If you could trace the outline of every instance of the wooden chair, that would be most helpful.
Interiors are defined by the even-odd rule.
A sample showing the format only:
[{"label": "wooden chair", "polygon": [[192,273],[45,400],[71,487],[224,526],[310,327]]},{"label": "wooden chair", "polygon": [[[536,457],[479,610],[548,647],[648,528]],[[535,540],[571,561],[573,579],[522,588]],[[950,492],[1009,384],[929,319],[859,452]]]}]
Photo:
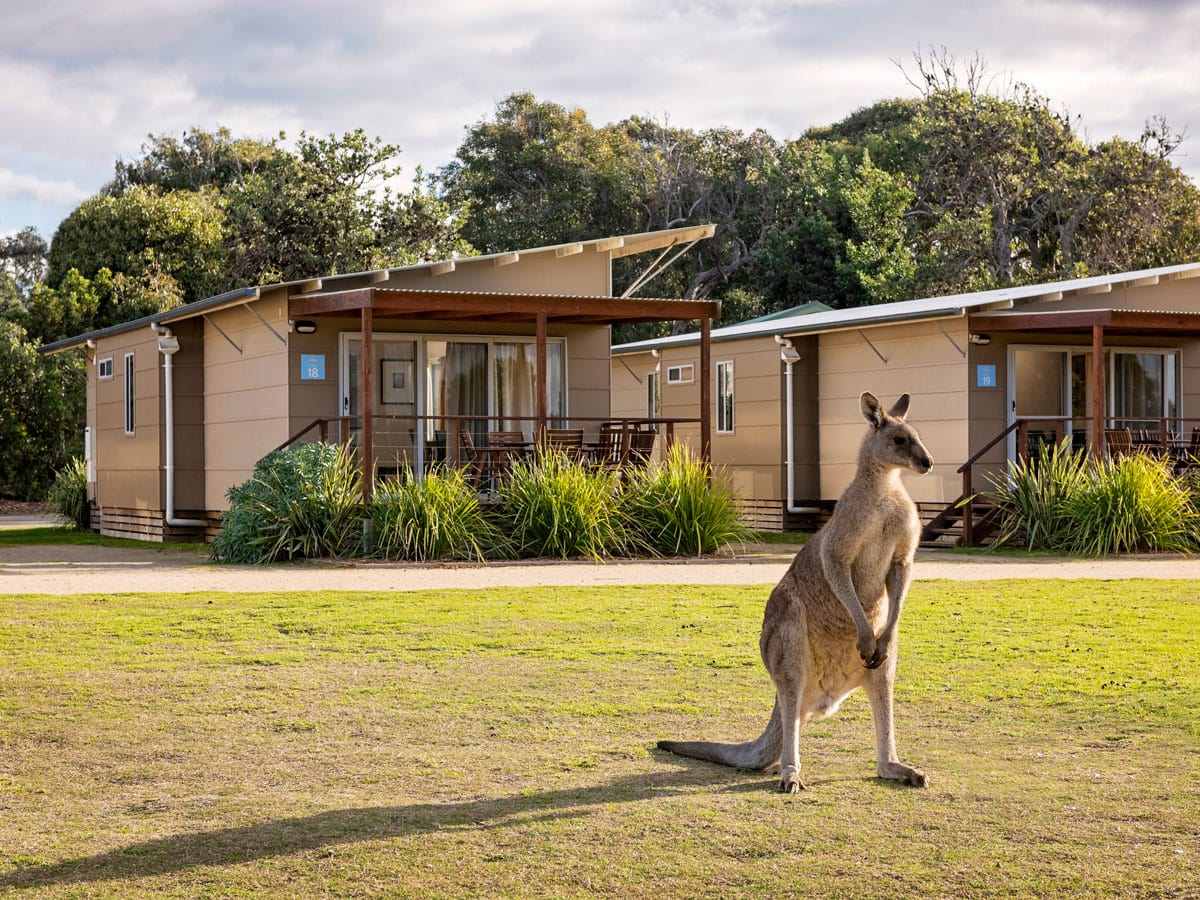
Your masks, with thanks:
[{"label": "wooden chair", "polygon": [[1106,429],[1104,433],[1106,445],[1109,454],[1112,459],[1118,459],[1124,456],[1131,455],[1134,451],[1133,436],[1130,428],[1121,429]]},{"label": "wooden chair", "polygon": [[629,443],[623,465],[630,467],[643,467],[648,463],[652,453],[657,434],[654,430],[639,430],[629,432]]},{"label": "wooden chair", "polygon": [[460,432],[460,440],[463,450],[464,460],[464,469],[467,473],[468,480],[477,488],[483,488],[487,479],[487,460],[486,455],[475,443],[473,435],[469,429],[463,427]]},{"label": "wooden chair", "polygon": [[548,449],[563,452],[572,457],[577,457],[582,453],[583,439],[583,428],[569,429],[563,429],[547,428],[544,433],[544,444]]},{"label": "wooden chair", "polygon": [[602,423],[599,430],[599,435],[597,443],[592,454],[592,462],[599,466],[606,467],[618,467],[624,463],[630,441],[630,431],[615,423]]}]

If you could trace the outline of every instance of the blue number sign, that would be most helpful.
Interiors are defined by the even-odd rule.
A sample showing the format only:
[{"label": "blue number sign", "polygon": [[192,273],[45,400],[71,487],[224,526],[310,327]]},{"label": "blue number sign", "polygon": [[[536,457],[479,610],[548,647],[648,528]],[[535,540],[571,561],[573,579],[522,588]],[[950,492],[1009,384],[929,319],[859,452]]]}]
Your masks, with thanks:
[{"label": "blue number sign", "polygon": [[314,380],[321,381],[325,380],[325,369],[326,359],[324,354],[302,354],[300,358],[300,376],[302,380]]},{"label": "blue number sign", "polygon": [[977,366],[977,387],[996,387],[997,383],[996,366],[981,364]]}]

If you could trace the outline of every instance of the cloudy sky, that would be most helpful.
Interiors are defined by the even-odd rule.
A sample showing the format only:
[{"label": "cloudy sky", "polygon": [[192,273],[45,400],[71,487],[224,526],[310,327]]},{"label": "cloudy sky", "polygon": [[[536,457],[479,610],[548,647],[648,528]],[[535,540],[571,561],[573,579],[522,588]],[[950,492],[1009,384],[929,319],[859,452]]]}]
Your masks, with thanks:
[{"label": "cloudy sky", "polygon": [[0,16],[0,235],[32,224],[48,239],[62,218],[110,179],[115,159],[135,157],[147,136],[226,126],[237,136],[272,137],[279,132],[342,133],[359,127],[403,148],[402,162],[432,170],[450,161],[468,126],[491,114],[499,101],[517,90],[584,111],[597,126],[639,113],[685,127],[764,128],[778,138],[791,138],[885,97],[916,95],[897,62],[911,73],[917,48],[946,47],[962,60],[981,56],[998,82],[1023,81],[1077,115],[1088,140],[1138,136],[1147,118],[1160,113],[1191,134],[1174,160],[1194,178],[1200,178],[1200,94],[1195,83],[1200,55],[1200,0],[628,0],[166,0],[5,0]]}]

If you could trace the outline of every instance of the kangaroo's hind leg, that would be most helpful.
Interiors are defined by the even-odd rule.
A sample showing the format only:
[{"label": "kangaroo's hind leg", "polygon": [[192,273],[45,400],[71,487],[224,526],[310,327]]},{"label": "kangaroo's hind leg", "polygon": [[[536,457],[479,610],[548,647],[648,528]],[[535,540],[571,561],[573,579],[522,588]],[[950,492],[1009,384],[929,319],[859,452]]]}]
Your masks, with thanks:
[{"label": "kangaroo's hind leg", "polygon": [[864,686],[872,712],[876,735],[877,773],[880,778],[895,780],[916,787],[925,787],[927,783],[926,775],[921,771],[908,766],[899,761],[895,744],[893,712],[893,691],[896,663],[896,641],[894,631],[886,660],[880,668],[867,671]]},{"label": "kangaroo's hind leg", "polygon": [[763,658],[776,690],[776,700],[781,722],[780,791],[784,793],[796,793],[805,787],[800,777],[799,734],[802,721],[802,702],[808,666],[805,623],[801,621],[782,624],[763,636],[762,645]]}]

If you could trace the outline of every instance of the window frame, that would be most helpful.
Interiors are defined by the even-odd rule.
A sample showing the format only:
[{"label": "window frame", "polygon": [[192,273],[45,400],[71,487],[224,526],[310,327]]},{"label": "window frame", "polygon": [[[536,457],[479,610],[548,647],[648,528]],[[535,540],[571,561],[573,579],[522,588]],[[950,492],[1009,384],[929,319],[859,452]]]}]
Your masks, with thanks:
[{"label": "window frame", "polygon": [[136,394],[135,389],[135,352],[129,352],[124,355],[124,433],[130,437],[136,433],[135,409]]},{"label": "window frame", "polygon": [[115,375],[114,358],[111,356],[99,358],[96,361],[98,380],[112,380]]},{"label": "window frame", "polygon": [[[690,384],[694,382],[695,376],[695,363],[682,363],[667,366],[667,372],[666,381],[668,385]],[[686,370],[686,377],[683,376]]]},{"label": "window frame", "polygon": [[716,430],[716,434],[733,434],[735,429],[735,416],[734,361],[730,359],[716,362],[715,367],[714,390]]}]

